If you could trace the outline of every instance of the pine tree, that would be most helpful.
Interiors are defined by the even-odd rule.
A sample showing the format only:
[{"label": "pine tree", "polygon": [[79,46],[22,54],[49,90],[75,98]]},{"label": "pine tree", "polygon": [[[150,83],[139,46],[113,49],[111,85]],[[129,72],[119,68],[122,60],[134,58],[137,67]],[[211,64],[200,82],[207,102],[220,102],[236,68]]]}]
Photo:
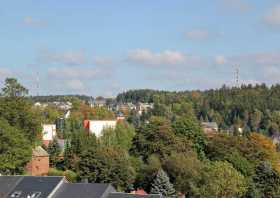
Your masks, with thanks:
[{"label": "pine tree", "polygon": [[61,149],[57,140],[58,139],[54,139],[48,146],[47,151],[49,155],[50,159],[50,165],[53,167],[55,167],[57,159],[61,152]]},{"label": "pine tree", "polygon": [[160,170],[159,170],[156,176],[156,177],[153,182],[151,192],[153,194],[162,194],[160,195],[164,198],[175,198],[176,196],[176,192],[174,188],[172,182],[171,184],[168,176],[162,169]]}]

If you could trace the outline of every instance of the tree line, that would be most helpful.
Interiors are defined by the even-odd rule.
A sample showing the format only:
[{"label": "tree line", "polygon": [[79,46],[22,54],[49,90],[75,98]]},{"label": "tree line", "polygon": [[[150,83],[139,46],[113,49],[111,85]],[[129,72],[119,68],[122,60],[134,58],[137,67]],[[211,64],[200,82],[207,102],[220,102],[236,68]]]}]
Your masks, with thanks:
[{"label": "tree line", "polygon": [[[98,107],[93,108],[82,102],[77,102],[73,107],[71,115],[58,130],[59,137],[66,140],[66,144],[63,150],[59,147],[57,140],[52,141],[46,149],[50,155],[51,170],[48,175],[65,175],[70,182],[77,182],[85,180],[90,182],[105,183],[111,183],[120,191],[130,191],[141,187],[148,193],[160,193],[164,198],[177,197],[178,193],[184,194],[188,197],[204,197],[208,198],[221,197],[225,198],[239,197],[243,198],[258,197],[280,197],[280,168],[279,164],[280,156],[276,146],[262,129],[263,114],[259,123],[251,114],[256,109],[262,113],[264,109],[269,109],[273,113],[278,111],[278,107],[267,103],[278,99],[274,96],[265,102],[264,95],[276,88],[269,88],[265,86],[248,86],[239,88],[223,88],[216,90],[189,92],[165,92],[148,90],[132,91],[119,95],[117,100],[136,102],[154,102],[154,108],[140,115],[133,111],[130,112],[127,121],[119,121],[115,129],[107,129],[102,132],[102,136],[98,138],[84,130],[82,123],[84,119],[104,119],[111,118],[115,114],[106,108]],[[40,124],[46,121],[53,122],[60,113],[55,107],[40,109],[33,106],[26,94],[26,89],[18,83],[16,79],[7,79],[0,98],[0,174],[24,174],[24,167],[31,156],[31,149],[38,145],[43,145],[40,141]],[[239,119],[242,125],[248,124],[248,132],[241,135],[220,132],[212,136],[205,136],[200,124],[201,120],[216,121],[223,129],[235,124],[234,119]],[[232,122],[230,116],[237,108],[242,112],[247,110],[249,115],[247,122],[238,112]],[[220,114],[221,122],[212,117],[211,111]]]}]

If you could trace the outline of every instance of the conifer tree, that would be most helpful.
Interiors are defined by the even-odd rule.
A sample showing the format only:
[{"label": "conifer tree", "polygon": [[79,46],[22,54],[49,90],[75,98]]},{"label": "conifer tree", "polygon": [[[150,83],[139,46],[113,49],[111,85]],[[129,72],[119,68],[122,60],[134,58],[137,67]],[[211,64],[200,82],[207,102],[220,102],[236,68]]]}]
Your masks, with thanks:
[{"label": "conifer tree", "polygon": [[174,188],[172,183],[171,183],[167,174],[161,169],[160,169],[157,174],[155,179],[154,180],[152,185],[151,192],[153,194],[159,194],[164,198],[175,198],[176,196],[176,192]]}]

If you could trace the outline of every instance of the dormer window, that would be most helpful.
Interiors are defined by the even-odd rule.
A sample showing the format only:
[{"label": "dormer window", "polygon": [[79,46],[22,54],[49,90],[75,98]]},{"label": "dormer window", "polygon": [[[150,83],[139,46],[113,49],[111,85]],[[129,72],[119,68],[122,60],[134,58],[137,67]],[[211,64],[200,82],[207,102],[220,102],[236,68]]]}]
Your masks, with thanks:
[{"label": "dormer window", "polygon": [[10,196],[12,198],[19,198],[22,193],[22,191],[17,191],[13,192]]}]

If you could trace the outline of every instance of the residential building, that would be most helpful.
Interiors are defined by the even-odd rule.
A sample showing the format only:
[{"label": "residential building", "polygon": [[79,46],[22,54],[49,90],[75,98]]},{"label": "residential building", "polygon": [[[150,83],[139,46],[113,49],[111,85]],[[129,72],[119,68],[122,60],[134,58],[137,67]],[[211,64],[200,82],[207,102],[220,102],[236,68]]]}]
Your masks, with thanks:
[{"label": "residential building", "polygon": [[105,129],[110,128],[115,129],[117,122],[117,120],[85,120],[84,123],[84,127],[86,130],[87,128],[89,132],[94,134],[97,136],[95,137],[100,137],[102,135],[102,131]]},{"label": "residential building", "polygon": [[42,139],[44,144],[47,145],[56,137],[56,125],[54,124],[43,124],[42,127],[43,128],[42,135]]},{"label": "residential building", "polygon": [[40,146],[39,146],[32,150],[32,156],[31,161],[27,164],[25,168],[27,172],[28,173],[33,176],[36,176],[47,175],[49,171],[49,154]]},{"label": "residential building", "polygon": [[100,98],[98,99],[92,100],[90,104],[91,107],[105,107],[106,105],[106,99]]},{"label": "residential building", "polygon": [[218,126],[216,122],[202,122],[201,125],[205,134],[207,135],[211,135],[217,132],[218,132]]},{"label": "residential building", "polygon": [[115,188],[110,184],[92,183],[68,183],[64,182],[59,188],[56,192],[51,198],[107,198],[111,192],[116,192]]},{"label": "residential building", "polygon": [[139,115],[142,115],[143,112],[147,112],[149,110],[154,108],[154,104],[152,103],[143,103],[139,102],[138,104],[137,102],[136,109]]},{"label": "residential building", "polygon": [[37,177],[31,176],[0,176],[0,198],[160,198],[160,195],[141,195],[125,193],[118,193],[112,185],[108,184],[86,183],[69,183],[64,177],[56,176],[47,176],[43,177],[41,176]]}]

